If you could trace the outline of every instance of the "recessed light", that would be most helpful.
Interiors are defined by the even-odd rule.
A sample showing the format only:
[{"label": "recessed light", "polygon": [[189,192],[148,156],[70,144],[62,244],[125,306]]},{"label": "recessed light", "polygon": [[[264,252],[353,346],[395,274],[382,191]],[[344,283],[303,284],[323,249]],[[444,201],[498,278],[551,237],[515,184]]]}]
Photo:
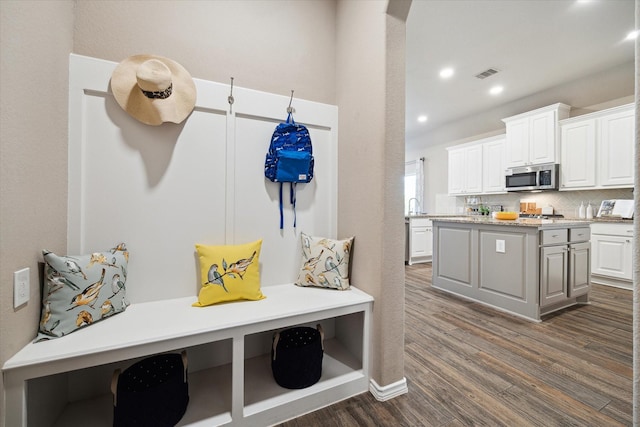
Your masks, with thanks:
[{"label": "recessed light", "polygon": [[640,31],[639,30],[635,30],[628,33],[628,34],[625,39],[626,40],[635,40],[638,36],[640,33]]},{"label": "recessed light", "polygon": [[421,123],[425,123],[428,119],[428,116],[426,115],[420,115],[419,117],[418,115],[417,121]]},{"label": "recessed light", "polygon": [[503,86],[493,86],[489,91],[490,94],[493,95],[497,95],[503,92],[504,88]]},{"label": "recessed light", "polygon": [[453,68],[449,67],[442,69],[439,74],[441,78],[445,79],[449,78],[453,76],[454,72]]}]

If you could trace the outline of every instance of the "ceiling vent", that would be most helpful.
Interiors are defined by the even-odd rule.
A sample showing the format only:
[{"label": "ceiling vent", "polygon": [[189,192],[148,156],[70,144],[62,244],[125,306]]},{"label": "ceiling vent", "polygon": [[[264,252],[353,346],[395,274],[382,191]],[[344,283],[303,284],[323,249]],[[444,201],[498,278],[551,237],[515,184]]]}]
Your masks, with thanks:
[{"label": "ceiling vent", "polygon": [[476,75],[475,77],[479,79],[484,79],[498,73],[500,71],[499,70],[492,68],[490,68]]}]

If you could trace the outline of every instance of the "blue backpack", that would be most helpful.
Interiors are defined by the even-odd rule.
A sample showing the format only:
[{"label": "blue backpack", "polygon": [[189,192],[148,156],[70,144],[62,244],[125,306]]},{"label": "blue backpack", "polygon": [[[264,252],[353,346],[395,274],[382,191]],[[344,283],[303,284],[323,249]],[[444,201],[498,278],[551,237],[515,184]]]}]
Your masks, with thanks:
[{"label": "blue backpack", "polygon": [[311,181],[313,177],[314,161],[311,141],[308,130],[305,126],[295,123],[291,113],[289,113],[286,122],[278,124],[272,136],[270,145],[265,160],[265,177],[272,181],[280,183],[279,195],[280,199],[280,229],[283,229],[283,208],[282,189],[284,181],[291,183],[290,190],[290,202],[293,206],[294,216],[294,227],[296,227],[295,207],[296,203],[295,189],[297,182],[307,183]]}]

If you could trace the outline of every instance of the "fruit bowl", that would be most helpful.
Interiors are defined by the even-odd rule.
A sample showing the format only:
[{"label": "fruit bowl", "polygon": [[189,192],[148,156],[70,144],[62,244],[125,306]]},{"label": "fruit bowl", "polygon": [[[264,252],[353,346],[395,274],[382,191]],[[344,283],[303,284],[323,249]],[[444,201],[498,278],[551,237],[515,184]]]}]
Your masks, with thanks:
[{"label": "fruit bowl", "polygon": [[495,219],[502,220],[515,220],[519,218],[519,214],[516,212],[493,212],[493,216]]}]

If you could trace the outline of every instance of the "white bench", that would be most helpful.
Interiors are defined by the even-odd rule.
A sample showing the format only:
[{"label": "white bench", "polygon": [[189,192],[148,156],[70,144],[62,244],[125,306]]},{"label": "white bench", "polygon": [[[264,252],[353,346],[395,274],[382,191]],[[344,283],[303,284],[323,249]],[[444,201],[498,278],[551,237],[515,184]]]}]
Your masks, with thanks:
[{"label": "white bench", "polygon": [[[76,425],[111,426],[113,407],[108,390],[113,369],[127,367],[137,359],[155,354],[186,349],[189,359],[190,404],[180,425],[267,425],[277,423],[366,391],[369,386],[369,339],[373,297],[355,288],[345,291],[298,287],[292,284],[262,287],[267,298],[259,301],[243,301],[200,308],[190,306],[197,299],[190,297],[130,305],[125,312],[59,339],[29,344],[4,364],[3,369],[7,413],[6,426],[25,426],[29,423],[71,426]],[[319,382],[306,389],[290,390],[279,387],[272,378],[269,353],[273,331],[296,325],[322,323],[325,333],[325,350],[322,376]],[[101,394],[83,390],[89,382],[100,383]]]}]

